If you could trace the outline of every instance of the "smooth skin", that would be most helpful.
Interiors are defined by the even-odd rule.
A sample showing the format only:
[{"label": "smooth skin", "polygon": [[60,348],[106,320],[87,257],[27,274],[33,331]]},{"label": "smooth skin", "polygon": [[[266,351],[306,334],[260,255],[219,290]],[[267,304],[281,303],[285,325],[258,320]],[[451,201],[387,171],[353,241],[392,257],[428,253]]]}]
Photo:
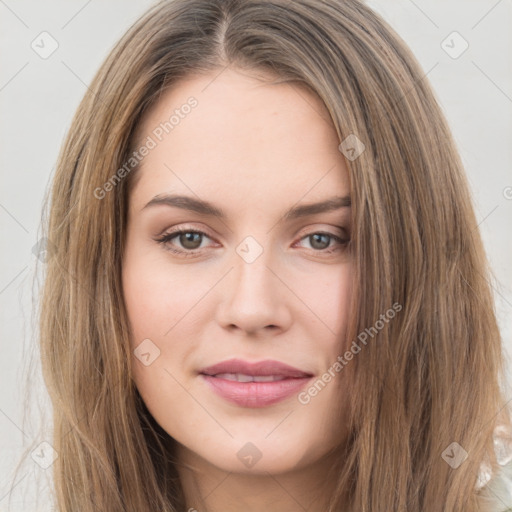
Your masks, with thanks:
[{"label": "smooth skin", "polygon": [[[347,368],[334,378],[306,405],[300,403],[296,394],[276,404],[260,408],[240,407],[215,394],[198,373],[202,368],[234,357],[252,362],[275,359],[320,377],[345,350],[348,312],[352,294],[353,261],[350,251],[350,206],[293,219],[285,218],[285,212],[293,207],[350,195],[350,181],[346,163],[338,148],[339,141],[321,99],[296,84],[267,84],[259,73],[229,68],[209,74],[189,77],[164,92],[142,120],[138,133],[141,142],[192,96],[199,102],[142,160],[141,175],[130,197],[127,238],[122,270],[124,295],[132,332],[132,350],[148,339],[151,354],[160,354],[147,366],[134,355],[131,362],[134,382],[151,414],[163,429],[176,440],[180,475],[189,507],[201,512],[324,511],[334,481],[326,476],[333,463],[332,451],[347,439]],[[155,197],[167,194],[183,195],[207,201],[226,213],[225,219],[164,204],[145,205]],[[240,243],[252,236],[248,250],[263,252],[250,264],[240,254]],[[260,459],[250,467],[237,455],[243,447]],[[157,241],[174,230],[199,231],[205,235],[179,234],[163,242]]]}]

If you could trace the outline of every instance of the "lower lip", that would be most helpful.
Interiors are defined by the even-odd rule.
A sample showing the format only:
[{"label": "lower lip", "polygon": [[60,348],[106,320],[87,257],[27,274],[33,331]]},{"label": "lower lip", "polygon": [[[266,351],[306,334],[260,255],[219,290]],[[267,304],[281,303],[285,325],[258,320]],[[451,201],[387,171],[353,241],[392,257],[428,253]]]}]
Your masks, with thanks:
[{"label": "lower lip", "polygon": [[242,407],[249,407],[256,408],[268,406],[284,400],[299,391],[312,377],[296,378],[289,378],[277,381],[267,382],[252,382],[244,383],[236,381],[232,381],[207,375],[201,374],[204,379],[218,395],[230,402]]}]

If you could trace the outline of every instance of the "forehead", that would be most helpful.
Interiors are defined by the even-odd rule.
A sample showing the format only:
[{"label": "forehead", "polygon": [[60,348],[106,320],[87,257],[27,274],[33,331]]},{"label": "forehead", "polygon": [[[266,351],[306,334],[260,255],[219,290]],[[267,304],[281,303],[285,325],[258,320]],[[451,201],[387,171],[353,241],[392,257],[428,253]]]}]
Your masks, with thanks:
[{"label": "forehead", "polygon": [[133,194],[139,203],[166,192],[188,192],[198,196],[221,197],[228,201],[241,197],[258,201],[266,208],[278,199],[288,197],[290,202],[297,201],[307,193],[310,200],[321,199],[330,194],[346,195],[349,190],[349,177],[343,156],[338,150],[339,141],[324,104],[314,93],[295,84],[284,83],[270,84],[266,78],[228,68],[221,72],[189,77],[163,92],[158,101],[144,117],[137,133],[141,144],[151,139],[153,147],[141,161],[137,183]]}]

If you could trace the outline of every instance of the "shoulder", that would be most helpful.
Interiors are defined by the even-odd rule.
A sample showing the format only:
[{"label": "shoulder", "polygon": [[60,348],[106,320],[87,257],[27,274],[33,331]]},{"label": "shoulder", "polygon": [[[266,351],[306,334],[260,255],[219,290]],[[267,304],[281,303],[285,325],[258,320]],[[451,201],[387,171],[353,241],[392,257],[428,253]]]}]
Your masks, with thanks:
[{"label": "shoulder", "polygon": [[485,462],[482,463],[476,487],[480,490],[480,497],[482,510],[492,512],[512,512],[512,444],[510,439],[504,431],[498,427],[495,432],[494,439],[495,450],[497,459],[499,466],[493,475],[489,464]]},{"label": "shoulder", "polygon": [[512,462],[509,462],[506,466],[501,466],[499,471],[483,486],[481,496],[480,494],[481,505],[484,507],[483,510],[491,512],[512,512]]}]

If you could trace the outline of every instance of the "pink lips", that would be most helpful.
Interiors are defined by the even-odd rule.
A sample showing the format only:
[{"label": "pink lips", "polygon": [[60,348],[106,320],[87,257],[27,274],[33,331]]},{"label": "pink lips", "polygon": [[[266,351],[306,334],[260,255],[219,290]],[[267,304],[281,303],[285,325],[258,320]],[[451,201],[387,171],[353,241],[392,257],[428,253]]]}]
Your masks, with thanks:
[{"label": "pink lips", "polygon": [[216,393],[225,399],[240,406],[257,408],[267,406],[283,400],[295,393],[306,384],[312,376],[311,374],[277,361],[267,360],[254,363],[250,363],[237,359],[231,359],[200,370],[200,374]]}]

